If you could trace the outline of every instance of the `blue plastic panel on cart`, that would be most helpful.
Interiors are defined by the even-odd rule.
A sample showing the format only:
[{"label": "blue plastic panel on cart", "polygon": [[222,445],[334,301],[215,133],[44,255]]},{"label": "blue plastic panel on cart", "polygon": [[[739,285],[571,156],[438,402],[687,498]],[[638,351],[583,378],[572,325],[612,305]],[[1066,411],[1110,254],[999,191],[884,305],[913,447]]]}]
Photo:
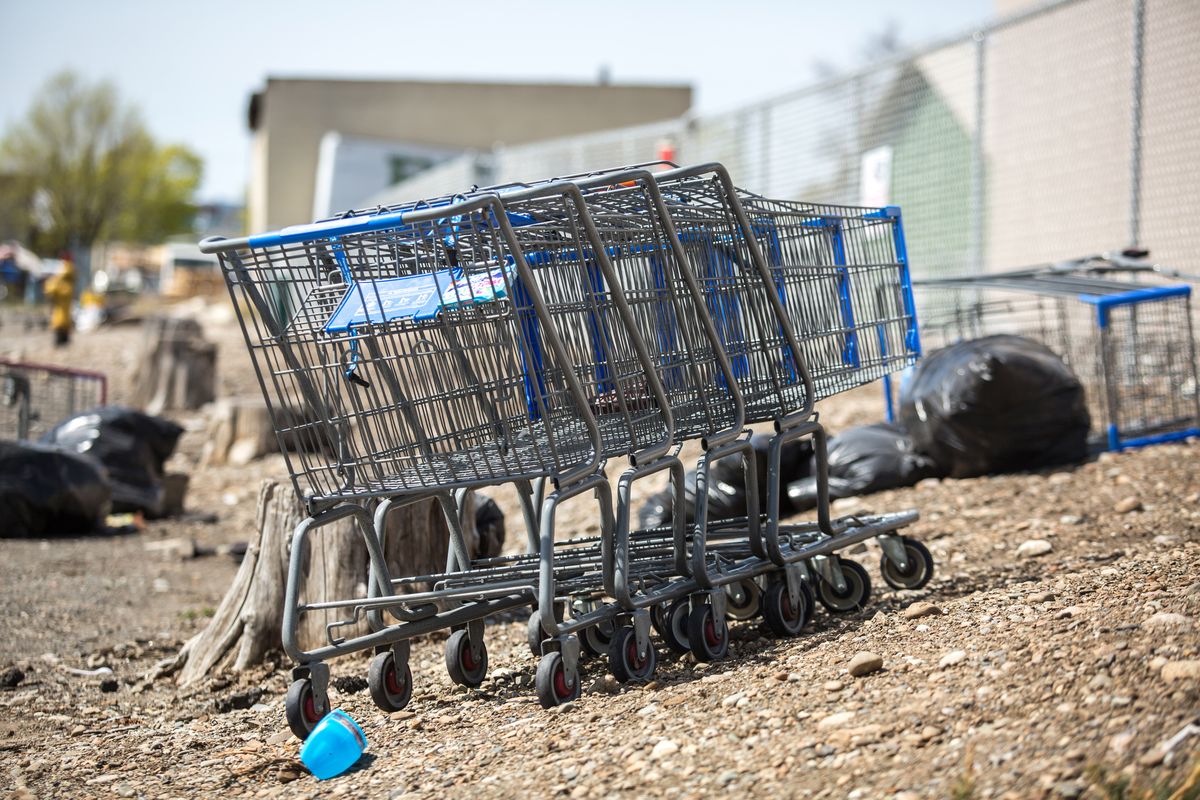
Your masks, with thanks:
[{"label": "blue plastic panel on cart", "polygon": [[440,311],[470,304],[488,303],[505,297],[513,268],[507,266],[465,275],[459,268],[409,276],[361,281],[350,286],[323,329],[328,333],[348,332],[354,327],[385,323],[400,319],[426,320],[436,318]]},{"label": "blue plastic panel on cart", "polygon": [[346,332],[355,327],[373,324],[381,324],[398,319],[422,319],[436,316],[440,306],[442,291],[452,285],[455,277],[450,269],[439,272],[363,281],[351,285],[324,327],[325,332]]}]

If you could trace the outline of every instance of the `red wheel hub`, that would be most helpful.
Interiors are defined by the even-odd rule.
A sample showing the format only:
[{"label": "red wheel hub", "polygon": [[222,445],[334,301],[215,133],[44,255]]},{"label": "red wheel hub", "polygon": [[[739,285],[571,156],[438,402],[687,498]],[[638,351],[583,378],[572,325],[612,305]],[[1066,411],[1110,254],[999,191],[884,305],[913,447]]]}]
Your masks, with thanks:
[{"label": "red wheel hub", "polygon": [[711,613],[706,617],[704,631],[706,642],[711,646],[715,647],[721,644],[722,638],[718,633],[716,623]]},{"label": "red wheel hub", "polygon": [[304,695],[303,711],[305,719],[314,723],[320,721],[320,716],[317,711],[314,695],[310,691]]},{"label": "red wheel hub", "polygon": [[404,690],[404,686],[399,679],[399,672],[394,662],[389,665],[385,680],[386,687],[389,693],[396,695],[402,694]]},{"label": "red wheel hub", "polygon": [[467,672],[472,671],[477,668],[479,663],[474,654],[468,640],[464,639],[464,643],[460,651],[460,661]]},{"label": "red wheel hub", "polygon": [[647,659],[640,659],[637,647],[636,637],[631,637],[626,649],[628,663],[636,670],[642,669],[645,665]]},{"label": "red wheel hub", "polygon": [[561,699],[565,699],[571,695],[571,688],[568,684],[564,669],[560,666],[556,671],[554,677],[554,686],[557,697]]}]

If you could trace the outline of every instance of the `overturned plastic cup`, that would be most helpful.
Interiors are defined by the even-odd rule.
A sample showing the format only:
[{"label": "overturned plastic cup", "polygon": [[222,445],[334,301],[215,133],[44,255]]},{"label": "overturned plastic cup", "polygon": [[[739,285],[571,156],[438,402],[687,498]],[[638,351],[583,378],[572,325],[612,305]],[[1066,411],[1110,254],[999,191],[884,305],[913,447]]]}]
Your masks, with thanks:
[{"label": "overturned plastic cup", "polygon": [[323,780],[338,776],[354,765],[367,748],[367,741],[361,729],[349,715],[339,709],[325,716],[313,729],[305,741],[300,752],[300,759],[308,770],[317,778]]}]

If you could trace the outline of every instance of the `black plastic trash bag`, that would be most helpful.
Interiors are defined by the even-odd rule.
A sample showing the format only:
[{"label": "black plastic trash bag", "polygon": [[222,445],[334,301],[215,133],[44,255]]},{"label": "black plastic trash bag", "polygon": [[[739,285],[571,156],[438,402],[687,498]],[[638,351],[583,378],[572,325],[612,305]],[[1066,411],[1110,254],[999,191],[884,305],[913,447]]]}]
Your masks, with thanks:
[{"label": "black plastic trash bag", "polygon": [[102,406],[81,413],[62,421],[42,437],[42,442],[94,458],[106,468],[112,489],[114,511],[144,511],[152,517],[163,513],[163,465],[173,452],[183,428],[173,422],[120,406]]},{"label": "black plastic trash bag", "polygon": [[1080,462],[1087,457],[1090,420],[1081,383],[1064,362],[1048,348],[1032,340],[1010,335],[997,335],[960,343],[934,352],[922,359],[901,395],[900,416],[917,450],[930,455],[946,474],[957,478]]},{"label": "black plastic trash bag", "polygon": [[103,468],[92,459],[51,447],[35,444],[0,441],[0,505],[4,518],[0,525],[0,537],[36,537],[85,533],[101,529],[110,508],[110,489]]},{"label": "black plastic trash bag", "polygon": [[478,551],[475,558],[492,558],[500,555],[503,550],[506,534],[504,513],[493,499],[477,492],[475,496],[475,527],[478,537]]},{"label": "black plastic trash bag", "polygon": [[[939,476],[941,472],[933,459],[915,451],[911,440],[899,426],[887,423],[877,423],[849,429],[829,439],[828,450],[829,488],[831,498],[843,498],[912,485],[925,478]],[[811,476],[787,484],[787,495],[793,509],[802,510],[816,507],[816,477]]]},{"label": "black plastic trash bag", "polygon": [[[740,456],[732,456],[717,462],[710,470],[707,492],[708,498],[708,518],[712,520],[741,517],[747,513],[744,475]],[[781,454],[781,473],[784,483],[796,480],[808,474],[812,452],[811,442],[807,439],[786,443]],[[674,519],[673,494],[669,485],[661,491],[650,497],[638,512],[639,527],[652,528],[668,524]],[[772,436],[760,434],[751,439],[755,457],[760,511],[765,509],[767,483],[766,479],[768,451]],[[685,476],[685,519],[689,524],[695,520],[696,492],[696,471],[690,469]],[[791,513],[786,496],[781,496],[781,513]]]}]

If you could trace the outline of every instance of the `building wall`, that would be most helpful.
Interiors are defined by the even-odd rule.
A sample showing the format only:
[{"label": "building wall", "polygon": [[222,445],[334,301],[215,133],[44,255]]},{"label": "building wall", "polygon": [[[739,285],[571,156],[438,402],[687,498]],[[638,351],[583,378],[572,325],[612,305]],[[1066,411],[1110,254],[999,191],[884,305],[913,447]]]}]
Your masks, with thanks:
[{"label": "building wall", "polygon": [[248,224],[252,232],[310,221],[319,144],[325,132],[378,137],[438,147],[487,150],[498,143],[513,144],[679,117],[691,107],[692,90],[685,86],[650,86],[452,83],[391,81],[338,81],[271,78],[258,101],[258,117],[253,142]]}]

